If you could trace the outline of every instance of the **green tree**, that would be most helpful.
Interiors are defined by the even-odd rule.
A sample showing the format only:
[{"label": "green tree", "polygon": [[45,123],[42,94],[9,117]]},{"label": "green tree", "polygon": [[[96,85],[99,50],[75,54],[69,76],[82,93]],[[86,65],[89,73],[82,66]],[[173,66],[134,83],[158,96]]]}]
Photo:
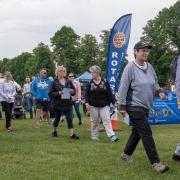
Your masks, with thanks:
[{"label": "green tree", "polygon": [[37,47],[33,49],[33,53],[34,57],[30,59],[32,61],[27,63],[32,64],[33,61],[34,69],[36,70],[36,74],[38,73],[41,68],[45,68],[48,70],[48,74],[51,76],[54,76],[55,66],[53,59],[53,55],[51,51],[48,46],[42,43],[39,43]]},{"label": "green tree", "polygon": [[22,53],[22,54],[14,58],[10,59],[4,58],[2,62],[1,63],[1,67],[0,71],[3,73],[7,72],[5,71],[10,71],[12,73],[13,77],[18,83],[22,84],[24,81],[24,79],[26,75],[25,67],[24,69],[27,60],[32,56],[31,54],[26,52],[27,53]]},{"label": "green tree", "polygon": [[79,39],[80,39],[79,35],[77,35],[71,27],[64,26],[59,30],[57,31],[51,39],[51,44],[52,42],[54,56],[55,60],[58,64],[59,65],[63,65],[67,68],[68,72],[80,73],[79,65],[79,61],[78,57],[79,53]]},{"label": "green tree", "polygon": [[1,62],[0,70],[3,74],[6,70],[7,72],[6,67],[7,62],[11,59],[5,58],[3,58],[3,60]]},{"label": "green tree", "polygon": [[3,73],[7,71],[9,71],[12,73],[14,80],[15,80],[22,85],[24,84],[24,81],[26,76],[31,76],[29,77],[36,75],[39,71],[40,68],[45,68],[48,70],[48,74],[52,76],[54,76],[55,65],[54,65],[52,52],[50,50],[48,46],[42,43],[39,43],[37,47],[33,49],[33,53],[24,52],[16,57],[15,57],[11,59],[4,58],[2,62],[1,60],[1,64],[0,71]]},{"label": "green tree", "polygon": [[28,59],[32,57],[32,54],[27,52],[23,52],[23,53],[16,57],[12,59],[8,62],[8,67],[5,68],[8,69],[12,74],[14,78],[18,83],[23,84],[24,81],[26,76],[27,76],[27,72],[25,71],[25,67],[26,63],[28,60]]},{"label": "green tree", "polygon": [[153,45],[153,48],[150,53],[149,60],[150,62],[154,67],[156,71],[159,81],[161,85],[165,85],[166,81],[170,78],[170,71],[169,66],[172,60],[175,55],[180,54],[180,3],[178,0],[174,5],[169,8],[165,8],[160,11],[158,15],[153,19],[149,21],[148,21],[147,25],[143,28],[143,35],[141,39],[146,42]]},{"label": "green tree", "polygon": [[93,65],[99,64],[98,63],[98,44],[95,36],[94,36],[90,34],[86,34],[83,38],[81,38],[79,54],[79,65],[81,72],[86,71]]},{"label": "green tree", "polygon": [[110,30],[103,30],[102,32],[101,30],[100,39],[99,47],[98,60],[98,65],[101,67],[102,71],[102,75],[105,76],[106,70],[107,55],[108,51],[108,45],[110,33]]},{"label": "green tree", "polygon": [[27,76],[31,77],[36,75],[38,73],[37,66],[37,62],[35,57],[32,53],[32,56],[27,59],[26,62],[25,66],[24,67],[24,71],[26,72],[26,76]]}]

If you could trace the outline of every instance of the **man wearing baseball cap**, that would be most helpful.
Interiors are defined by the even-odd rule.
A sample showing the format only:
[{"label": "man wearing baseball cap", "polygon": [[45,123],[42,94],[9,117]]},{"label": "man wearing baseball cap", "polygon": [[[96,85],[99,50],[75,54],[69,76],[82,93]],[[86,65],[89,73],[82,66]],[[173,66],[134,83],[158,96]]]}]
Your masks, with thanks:
[{"label": "man wearing baseball cap", "polygon": [[162,99],[165,99],[165,95],[160,88],[158,83],[156,74],[151,64],[147,62],[149,51],[152,47],[152,46],[144,43],[140,41],[140,42],[136,43],[134,47],[134,52],[135,60],[127,65],[124,70],[121,78],[119,92],[119,97],[120,111],[124,115],[126,111],[129,116],[132,127],[132,131],[127,143],[121,156],[122,159],[128,162],[132,162],[133,160],[132,155],[135,150],[137,145],[141,139],[149,160],[154,170],[162,173],[168,170],[169,167],[161,163],[158,155],[150,126],[148,123],[148,119],[149,111],[153,103],[154,96],[158,96]]}]

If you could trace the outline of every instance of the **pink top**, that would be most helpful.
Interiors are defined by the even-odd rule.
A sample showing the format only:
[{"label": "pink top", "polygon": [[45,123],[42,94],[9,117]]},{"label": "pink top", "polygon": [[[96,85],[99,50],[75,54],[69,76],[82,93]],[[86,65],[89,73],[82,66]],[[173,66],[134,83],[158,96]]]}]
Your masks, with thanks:
[{"label": "pink top", "polygon": [[72,100],[75,101],[81,101],[81,87],[79,82],[75,80],[74,79],[73,84],[75,88],[76,93],[74,94],[76,95],[72,96]]}]

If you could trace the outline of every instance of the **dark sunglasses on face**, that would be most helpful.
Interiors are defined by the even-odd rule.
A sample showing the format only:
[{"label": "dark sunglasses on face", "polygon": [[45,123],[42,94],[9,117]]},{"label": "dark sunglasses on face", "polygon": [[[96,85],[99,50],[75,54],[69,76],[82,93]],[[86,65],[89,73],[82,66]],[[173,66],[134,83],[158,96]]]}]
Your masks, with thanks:
[{"label": "dark sunglasses on face", "polygon": [[68,76],[71,77],[75,77],[73,76]]}]

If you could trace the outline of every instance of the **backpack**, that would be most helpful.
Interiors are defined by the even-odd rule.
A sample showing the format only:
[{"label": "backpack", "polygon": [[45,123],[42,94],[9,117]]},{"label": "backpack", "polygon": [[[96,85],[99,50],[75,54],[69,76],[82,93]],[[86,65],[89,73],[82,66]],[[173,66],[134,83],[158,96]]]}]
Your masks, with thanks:
[{"label": "backpack", "polygon": [[170,70],[171,76],[173,80],[174,82],[176,78],[176,75],[177,63],[180,56],[176,56],[173,60],[170,65]]}]

